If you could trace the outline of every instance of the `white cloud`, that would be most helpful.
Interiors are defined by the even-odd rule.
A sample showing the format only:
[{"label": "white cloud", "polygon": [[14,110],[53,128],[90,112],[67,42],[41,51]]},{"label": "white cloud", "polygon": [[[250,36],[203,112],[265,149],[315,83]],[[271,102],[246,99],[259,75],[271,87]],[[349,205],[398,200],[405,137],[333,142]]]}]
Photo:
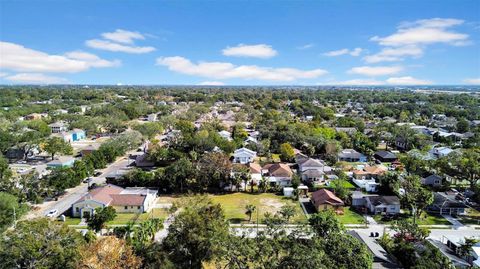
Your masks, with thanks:
[{"label": "white cloud", "polygon": [[355,67],[349,70],[348,73],[353,74],[357,74],[369,76],[380,76],[397,74],[403,70],[403,67],[399,66],[362,66],[358,67]]},{"label": "white cloud", "polygon": [[17,83],[39,84],[56,84],[65,83],[69,82],[66,79],[58,77],[52,76],[47,76],[43,74],[39,73],[21,73],[17,74],[5,77],[4,79],[7,80]]},{"label": "white cloud", "polygon": [[430,19],[425,19],[412,22],[404,22],[400,24],[395,33],[384,37],[375,36],[370,39],[376,41],[380,45],[385,47],[378,53],[364,57],[364,60],[369,63],[401,61],[406,57],[410,57],[417,58],[422,56],[426,47],[431,44],[440,43],[458,46],[470,44],[469,35],[453,31],[448,28],[463,24],[463,20],[447,18],[434,18]]},{"label": "white cloud", "polygon": [[225,83],[218,81],[204,81],[197,84],[198,85],[213,86],[221,86],[225,85]]},{"label": "white cloud", "polygon": [[0,68],[23,72],[47,72],[70,73],[74,73],[87,70],[92,67],[107,67],[119,65],[119,61],[113,61],[111,62],[100,58],[93,54],[82,52],[76,52],[68,53],[65,55],[52,55],[39,51],[27,48],[21,45],[7,42],[0,42]]},{"label": "white cloud", "polygon": [[3,77],[7,76],[8,74],[9,73],[1,72],[0,73],[0,78]]},{"label": "white cloud", "polygon": [[406,76],[402,77],[392,77],[387,79],[386,82],[390,84],[397,85],[429,85],[433,84],[433,82],[428,80],[417,79],[410,76]]},{"label": "white cloud", "polygon": [[120,29],[118,29],[114,31],[116,32],[112,32],[102,33],[101,36],[105,39],[106,39],[120,43],[131,44],[133,43],[135,39],[141,40],[145,39],[144,35],[138,32],[134,32]]},{"label": "white cloud", "polygon": [[397,32],[391,35],[384,37],[375,36],[371,40],[379,42],[380,45],[387,46],[400,46],[439,43],[445,43],[455,45],[460,45],[467,41],[469,35],[447,30],[450,27],[462,24],[464,20],[450,19],[434,18],[430,19],[418,20],[414,22],[401,24],[397,30]]},{"label": "white cloud", "polygon": [[273,49],[270,45],[263,44],[251,45],[240,44],[234,47],[228,47],[222,50],[223,55],[228,56],[243,57],[247,57],[264,58],[264,59],[273,57],[277,55],[277,51]]},{"label": "white cloud", "polygon": [[157,50],[153,47],[149,46],[133,46],[116,43],[106,40],[95,39],[91,39],[86,41],[85,44],[89,47],[97,49],[110,51],[117,52],[123,52],[127,53],[140,54],[147,53]]},{"label": "white cloud", "polygon": [[418,46],[414,45],[398,47],[387,47],[382,49],[378,54],[368,55],[363,58],[367,63],[389,62],[398,61],[402,61],[405,56],[417,58],[423,56],[423,49]]},{"label": "white cloud", "polygon": [[463,80],[464,83],[476,85],[480,85],[480,78],[470,78]]},{"label": "white cloud", "polygon": [[348,54],[355,57],[360,55],[363,50],[362,48],[356,48],[351,50],[346,48],[338,50],[336,50],[327,52],[323,54],[325,56],[332,57],[344,55]]},{"label": "white cloud", "polygon": [[342,85],[361,86],[372,86],[383,85],[386,83],[383,81],[376,80],[370,79],[354,79],[350,80],[337,82],[330,83],[333,85]]},{"label": "white cloud", "polygon": [[297,47],[298,50],[304,50],[312,48],[316,45],[312,43],[308,43],[310,44],[307,44],[300,46]]},{"label": "white cloud", "polygon": [[86,62],[89,66],[94,67],[116,67],[121,65],[121,62],[118,60],[109,61],[101,58],[94,54],[89,53],[81,51],[73,51],[65,54],[65,56],[69,57],[69,58]]},{"label": "white cloud", "polygon": [[190,60],[180,56],[173,57],[157,58],[156,63],[157,65],[166,66],[172,71],[178,72],[184,74],[216,79],[232,79],[234,78],[250,80],[254,79],[270,81],[294,81],[298,79],[310,79],[318,77],[328,73],[326,70],[321,69],[305,70],[301,70],[293,68],[277,68],[263,67],[252,65],[236,65],[226,62],[200,62],[196,64],[191,62]]}]

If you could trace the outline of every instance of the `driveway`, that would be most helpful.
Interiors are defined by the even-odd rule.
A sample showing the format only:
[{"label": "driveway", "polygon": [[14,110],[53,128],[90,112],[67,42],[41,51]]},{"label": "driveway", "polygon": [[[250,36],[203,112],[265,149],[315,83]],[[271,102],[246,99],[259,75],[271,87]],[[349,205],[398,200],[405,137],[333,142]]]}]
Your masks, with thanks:
[{"label": "driveway", "polygon": [[465,226],[455,218],[449,215],[441,215],[446,219],[452,224],[454,229],[457,229],[460,228]]}]

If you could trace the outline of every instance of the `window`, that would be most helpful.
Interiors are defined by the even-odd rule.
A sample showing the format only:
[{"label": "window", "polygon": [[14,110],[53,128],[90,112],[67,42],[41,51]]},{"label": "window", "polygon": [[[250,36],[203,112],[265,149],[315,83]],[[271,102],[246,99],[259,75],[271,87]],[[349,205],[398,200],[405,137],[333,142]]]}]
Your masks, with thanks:
[{"label": "window", "polygon": [[128,206],[124,206],[125,211],[127,208],[128,210]]},{"label": "window", "polygon": [[77,213],[80,212],[80,208],[77,207],[75,208]]},{"label": "window", "polygon": [[141,206],[137,206],[137,209],[141,209]]}]

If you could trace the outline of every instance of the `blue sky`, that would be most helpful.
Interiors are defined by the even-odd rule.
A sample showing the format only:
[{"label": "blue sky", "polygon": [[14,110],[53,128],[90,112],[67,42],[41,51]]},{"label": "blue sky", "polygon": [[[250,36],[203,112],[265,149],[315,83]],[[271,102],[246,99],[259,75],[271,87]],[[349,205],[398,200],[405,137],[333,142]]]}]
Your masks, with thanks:
[{"label": "blue sky", "polygon": [[276,85],[375,85],[480,84],[480,1],[304,1],[95,1],[14,1],[2,0],[0,6],[0,84],[38,84],[61,83],[84,84],[151,84]]}]

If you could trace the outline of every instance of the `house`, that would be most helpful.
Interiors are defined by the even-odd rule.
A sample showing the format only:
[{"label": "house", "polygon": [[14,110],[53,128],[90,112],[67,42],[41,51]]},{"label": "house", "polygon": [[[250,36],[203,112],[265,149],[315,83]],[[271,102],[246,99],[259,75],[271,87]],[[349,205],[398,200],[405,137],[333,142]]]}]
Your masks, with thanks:
[{"label": "house", "polygon": [[233,162],[238,163],[245,164],[253,162],[254,158],[256,158],[256,152],[246,148],[242,148],[235,150],[235,151],[233,155],[234,157]]},{"label": "house", "polygon": [[72,167],[76,159],[70,156],[60,156],[56,159],[51,161],[46,164],[48,168],[57,168]]},{"label": "house", "polygon": [[217,133],[222,137],[222,138],[227,140],[230,141],[232,140],[232,133],[231,133],[227,131],[223,130]]},{"label": "house", "polygon": [[367,192],[377,192],[380,185],[380,184],[375,181],[375,179],[352,179],[353,183],[358,186],[358,187],[363,189]]},{"label": "house", "polygon": [[311,200],[317,211],[323,211],[332,209],[334,211],[338,214],[339,213],[343,213],[344,202],[339,198],[332,192],[326,189],[321,189],[312,193]]},{"label": "house", "polygon": [[409,145],[408,144],[407,140],[405,138],[401,137],[397,137],[395,140],[395,145],[397,149],[402,150],[407,150]]},{"label": "house", "polygon": [[59,133],[64,132],[68,130],[66,124],[62,122],[54,122],[56,123],[49,124],[49,126],[51,130],[52,133]]},{"label": "house", "polygon": [[382,162],[393,162],[397,160],[398,159],[396,155],[394,153],[387,151],[381,150],[376,152],[375,151],[374,158]]},{"label": "house", "polygon": [[293,173],[288,164],[282,163],[272,163],[274,164],[269,164],[265,165],[262,169],[262,175],[266,177],[269,183],[272,185],[289,186],[291,182],[291,179],[293,175]]},{"label": "house", "polygon": [[365,162],[367,161],[367,157],[353,149],[343,149],[338,155],[338,159],[339,161],[354,162]]},{"label": "house", "polygon": [[248,163],[247,166],[248,167],[250,172],[251,180],[257,184],[262,180],[262,167],[257,163]]},{"label": "house", "polygon": [[140,153],[142,154],[137,154],[135,157],[135,166],[139,168],[147,170],[151,169],[155,166],[155,162],[150,160],[149,161],[148,154],[146,153]]},{"label": "house", "polygon": [[142,213],[147,212],[154,206],[157,194],[157,190],[152,190],[145,188],[124,188],[110,184],[96,188],[90,191],[72,205],[72,216],[77,217],[85,217],[93,215],[96,208],[111,206],[115,209],[117,213]]},{"label": "house", "polygon": [[332,168],[324,164],[322,161],[311,158],[307,158],[305,159],[299,160],[298,164],[301,177],[303,181],[314,182],[320,182],[325,180],[324,176],[325,174],[329,174],[332,172]]},{"label": "house", "polygon": [[438,148],[433,148],[429,151],[429,155],[434,159],[436,159],[444,157],[448,155],[454,150],[448,147],[436,147]]},{"label": "house", "polygon": [[374,214],[380,214],[378,213],[392,215],[401,213],[400,212],[400,201],[398,197],[396,196],[383,196],[380,195],[376,196],[366,196],[365,199],[365,205],[369,212],[369,213]]},{"label": "house", "polygon": [[357,131],[357,129],[353,127],[339,127],[335,128],[336,132],[343,132],[348,134],[349,135],[354,135]]},{"label": "house", "polygon": [[73,129],[70,133],[72,137],[72,141],[77,141],[82,140],[86,138],[86,134],[84,130],[78,129]]},{"label": "house", "polygon": [[[364,168],[353,170],[352,175],[353,179],[361,180],[370,179],[377,179],[379,176],[384,174],[388,169],[388,168],[382,165],[371,166],[367,165],[363,167]],[[361,167],[363,166],[358,166]]]},{"label": "house", "polygon": [[427,207],[427,211],[433,213],[444,215],[459,215],[464,214],[467,207],[464,203],[456,199],[458,193],[454,192],[449,191],[445,192],[434,192],[434,200],[432,204]]},{"label": "house", "polygon": [[422,178],[422,181],[421,179],[423,185],[426,185],[434,187],[438,187],[442,186],[442,184],[443,178],[437,175],[433,174],[431,175],[427,176],[429,177]]},{"label": "house", "polygon": [[70,143],[73,141],[72,133],[70,132],[61,132],[59,133],[55,133],[50,136],[54,137],[58,137],[64,140],[65,142]]}]

